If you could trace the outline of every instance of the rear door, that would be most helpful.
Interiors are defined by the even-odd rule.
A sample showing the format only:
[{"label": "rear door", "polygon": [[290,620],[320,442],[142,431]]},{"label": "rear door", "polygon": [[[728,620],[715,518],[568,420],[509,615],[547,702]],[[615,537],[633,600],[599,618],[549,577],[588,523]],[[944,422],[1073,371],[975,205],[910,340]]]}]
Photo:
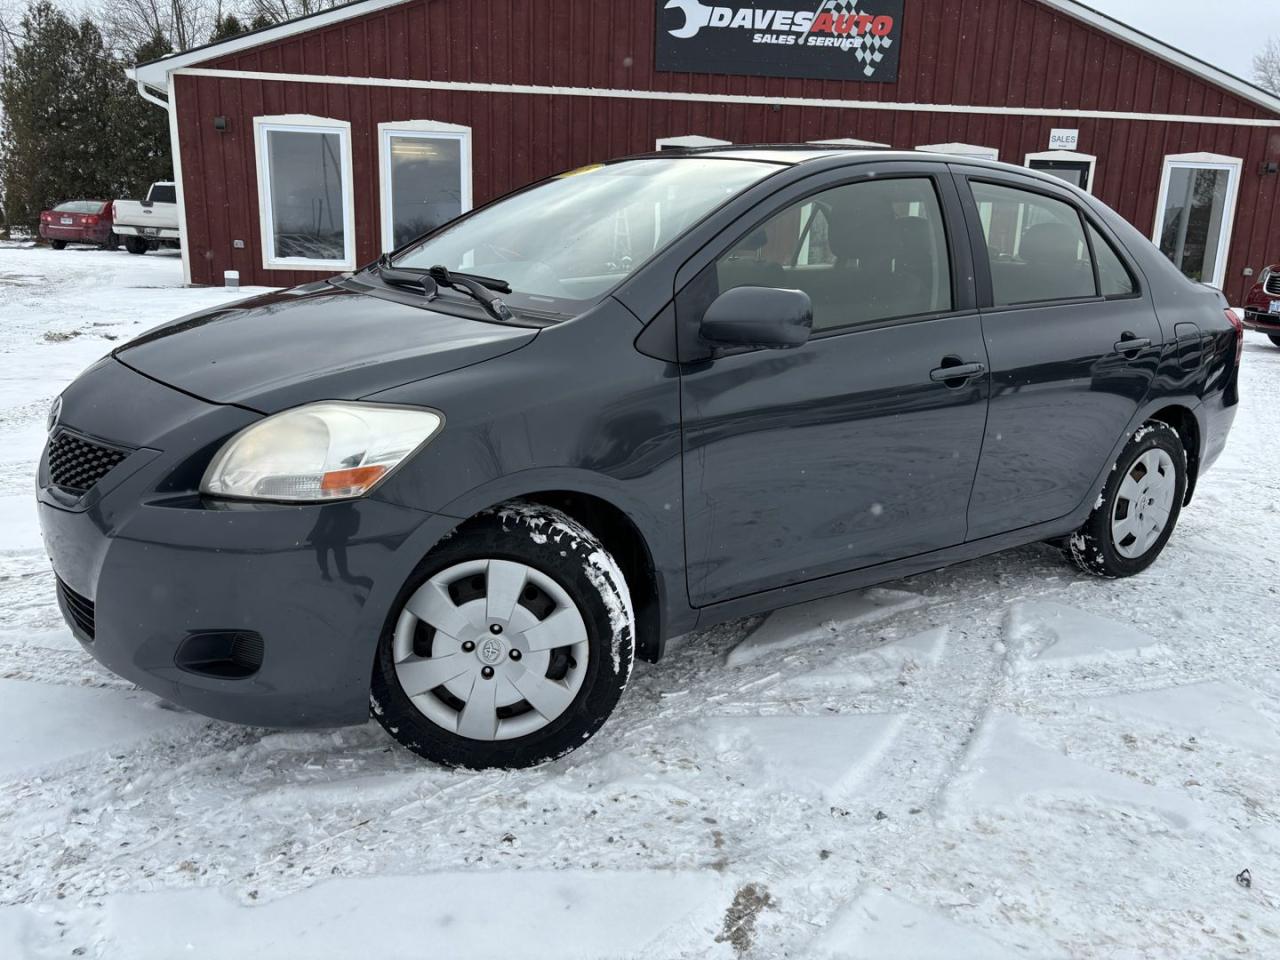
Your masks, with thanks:
[{"label": "rear door", "polygon": [[799,350],[738,350],[684,363],[681,374],[688,585],[692,602],[701,606],[961,543],[986,412],[986,356],[970,283],[971,269],[958,195],[944,164],[899,162],[854,167],[810,179],[729,229],[709,250],[676,300],[680,331],[695,330],[705,308],[722,291],[737,286],[797,287],[809,293],[815,309],[813,338]]},{"label": "rear door", "polygon": [[1082,503],[1150,389],[1161,351],[1163,335],[1140,275],[1110,231],[1071,191],[1032,178],[975,168],[956,168],[974,251],[983,333],[991,369],[991,397],[984,439],[968,513],[968,538],[977,539],[1066,516]]}]

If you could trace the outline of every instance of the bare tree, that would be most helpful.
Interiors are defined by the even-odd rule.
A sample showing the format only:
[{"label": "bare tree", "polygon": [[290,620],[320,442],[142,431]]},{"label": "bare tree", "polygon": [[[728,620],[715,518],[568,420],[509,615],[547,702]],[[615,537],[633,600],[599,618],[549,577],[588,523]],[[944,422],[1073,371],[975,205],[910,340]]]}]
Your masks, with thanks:
[{"label": "bare tree", "polygon": [[103,10],[103,28],[113,48],[120,51],[131,51],[150,37],[161,36],[168,40],[174,51],[184,51],[207,42],[223,13],[224,0],[113,0]]},{"label": "bare tree", "polygon": [[1261,51],[1255,54],[1253,60],[1253,72],[1255,82],[1260,86],[1275,93],[1280,95],[1280,38],[1271,37]]},{"label": "bare tree", "polygon": [[247,8],[255,23],[279,23],[328,9],[341,3],[346,0],[248,0]]}]

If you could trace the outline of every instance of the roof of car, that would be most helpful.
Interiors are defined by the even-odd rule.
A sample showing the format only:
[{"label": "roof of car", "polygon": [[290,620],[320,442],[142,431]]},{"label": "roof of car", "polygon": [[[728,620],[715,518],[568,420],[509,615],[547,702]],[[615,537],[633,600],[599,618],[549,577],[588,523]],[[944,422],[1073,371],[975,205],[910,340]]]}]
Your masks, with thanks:
[{"label": "roof of car", "polygon": [[[1007,168],[1013,165],[974,155],[905,149],[831,146],[811,143],[796,144],[741,144],[667,148],[643,156],[657,156],[714,157],[772,163],[790,166],[839,156],[870,160],[929,160]],[[1013,167],[1024,172],[1031,172],[1027,168]]]}]

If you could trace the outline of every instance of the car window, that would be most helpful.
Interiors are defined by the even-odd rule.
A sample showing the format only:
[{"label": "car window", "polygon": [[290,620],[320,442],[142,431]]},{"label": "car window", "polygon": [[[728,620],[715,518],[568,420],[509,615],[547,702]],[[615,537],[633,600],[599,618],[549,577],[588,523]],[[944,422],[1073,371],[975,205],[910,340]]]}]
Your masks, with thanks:
[{"label": "car window", "polygon": [[66,201],[57,205],[53,208],[55,212],[87,214],[98,214],[103,212],[104,204],[102,201],[89,201],[79,200],[77,201]]},{"label": "car window", "polygon": [[744,236],[714,264],[719,292],[743,285],[801,289],[811,297],[815,331],[898,317],[945,312],[952,308],[950,264],[940,204],[932,179],[922,177],[866,181],[834,188],[790,206]]},{"label": "car window", "polygon": [[996,184],[972,182],[971,186],[984,233],[990,262],[994,305],[1008,305],[1097,296],[1093,267],[1079,212],[1071,204],[1040,194]]},{"label": "car window", "polygon": [[1121,297],[1133,295],[1138,290],[1133,276],[1111,244],[1093,225],[1089,224],[1088,228],[1090,239],[1098,269],[1098,276],[1102,297]]},{"label": "car window", "polygon": [[154,203],[176,203],[176,186],[173,184],[157,184],[152,186],[148,195],[148,200]]}]

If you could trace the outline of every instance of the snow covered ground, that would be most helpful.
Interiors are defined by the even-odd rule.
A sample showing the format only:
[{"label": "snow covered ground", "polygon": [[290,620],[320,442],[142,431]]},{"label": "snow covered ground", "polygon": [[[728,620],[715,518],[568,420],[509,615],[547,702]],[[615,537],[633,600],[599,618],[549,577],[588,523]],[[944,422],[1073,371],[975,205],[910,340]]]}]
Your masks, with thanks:
[{"label": "snow covered ground", "polygon": [[4,248],[0,253],[0,958],[443,957],[602,958],[963,958],[1280,956],[1280,564],[1280,350],[1251,334],[1242,375],[1243,404],[1227,454],[1205,479],[1162,560],[1146,575],[1120,583],[1085,579],[1042,545],[681,639],[658,667],[640,666],[615,718],[581,751],[534,772],[469,774],[424,766],[373,727],[302,733],[239,728],[179,712],[101,671],[62,627],[33,516],[31,485],[49,399],[85,365],[148,325],[234,296],[222,290],[182,290],[176,257]]}]

